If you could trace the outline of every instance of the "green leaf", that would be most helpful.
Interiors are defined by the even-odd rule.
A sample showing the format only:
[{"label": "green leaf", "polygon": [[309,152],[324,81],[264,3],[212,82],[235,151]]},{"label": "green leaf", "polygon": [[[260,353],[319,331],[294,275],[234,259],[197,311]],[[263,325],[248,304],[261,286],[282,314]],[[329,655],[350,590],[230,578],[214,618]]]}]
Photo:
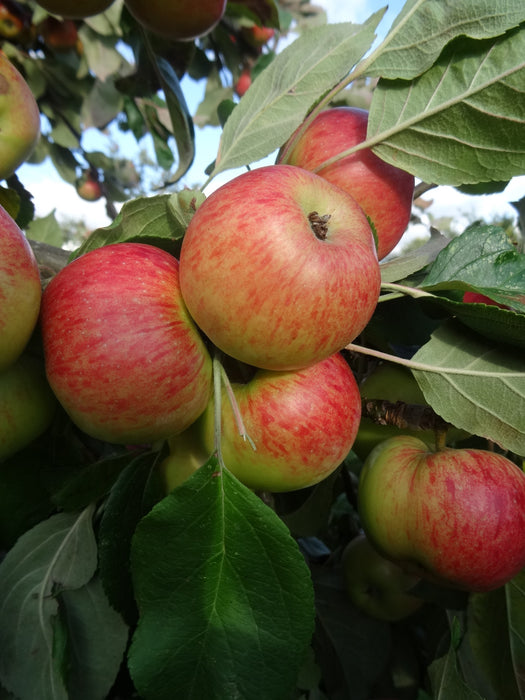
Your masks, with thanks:
[{"label": "green leaf", "polygon": [[464,331],[459,325],[451,322],[439,327],[432,335],[431,339],[411,358],[418,366],[413,372],[426,400],[443,419],[468,432],[485,438],[520,455],[525,455],[525,363],[523,352],[496,346],[492,343]]},{"label": "green leaf", "polygon": [[27,234],[30,239],[51,245],[61,247],[64,240],[64,233],[55,217],[55,209],[46,216],[33,219],[27,228]]},{"label": "green leaf", "polygon": [[489,225],[474,224],[461,235],[453,239],[443,251],[439,254],[421,285],[425,289],[434,291],[459,289],[464,290],[469,289],[485,295],[503,305],[510,306],[518,311],[525,312],[525,254],[518,252],[509,240],[502,228]]},{"label": "green leaf", "polygon": [[242,485],[226,470],[218,471],[218,461],[212,459],[162,501],[139,524],[132,545],[132,567],[135,593],[141,615],[129,654],[129,669],[139,693],[147,699],[168,700],[178,697],[188,700],[206,698],[289,698],[312,636],[314,615],[312,586],[309,571],[297,545],[280,519],[256,496]]},{"label": "green leaf", "polygon": [[375,30],[385,10],[373,14],[363,25],[344,23],[319,27],[306,31],[289,46],[282,51],[254,82],[227,120],[222,135],[213,175],[260,160],[281,146],[301,123],[312,106],[327,92],[347,75],[353,66],[370,47],[375,37]]},{"label": "green leaf", "polygon": [[444,236],[437,230],[432,228],[430,240],[426,243],[415,250],[393,259],[380,263],[381,277],[382,282],[390,283],[402,280],[419,271],[434,261],[438,255],[449,243],[449,239]]},{"label": "green leaf", "polygon": [[139,197],[125,203],[114,222],[106,227],[96,229],[72,255],[73,258],[105,245],[124,242],[138,242],[149,243],[170,249],[177,248],[175,242],[180,235],[173,230],[172,221],[172,216],[169,205],[171,195],[164,194],[148,197]]},{"label": "green leaf", "polygon": [[459,650],[459,663],[469,684],[477,688],[486,700],[520,700],[514,676],[511,660],[505,596],[505,587],[486,593],[470,594],[467,612],[467,620],[465,636]]},{"label": "green leaf", "polygon": [[446,44],[457,37],[469,37],[475,39],[497,37],[525,20],[525,12],[522,0],[496,0],[485,2],[472,0],[407,0],[394,22],[386,38],[374,54],[375,58],[367,69],[367,74],[392,79],[412,79],[432,66]]},{"label": "green leaf", "polygon": [[523,570],[506,585],[505,589],[507,604],[510,638],[510,645],[515,678],[518,686],[521,698],[525,698],[525,639],[523,633],[525,626],[525,570]]},{"label": "green leaf", "polygon": [[367,141],[377,155],[388,162],[412,173],[424,181],[455,186],[493,181],[503,181],[525,172],[525,153],[521,146],[525,139],[525,26],[494,40],[473,40],[460,38],[448,46],[433,67],[412,82],[380,80],[374,92],[370,110]]},{"label": "green leaf", "polygon": [[430,666],[428,670],[433,693],[432,696],[435,700],[448,700],[453,698],[455,700],[486,700],[473,689],[467,685],[458,666],[456,651],[452,644],[447,654],[443,657],[436,659]]},{"label": "green leaf", "polygon": [[67,653],[69,670],[68,677],[69,697],[78,700],[104,700],[114,682],[123,659],[128,639],[128,629],[120,616],[109,604],[98,577],[94,577],[90,582],[78,589],[64,591],[59,595],[61,615],[67,635]]},{"label": "green leaf", "polygon": [[64,678],[54,656],[54,627],[58,611],[57,594],[64,590],[80,588],[91,579],[95,571],[97,560],[96,544],[92,526],[93,507],[79,513],[57,514],[40,523],[23,535],[6,555],[0,566],[0,680],[3,686],[22,700],[69,700]]}]

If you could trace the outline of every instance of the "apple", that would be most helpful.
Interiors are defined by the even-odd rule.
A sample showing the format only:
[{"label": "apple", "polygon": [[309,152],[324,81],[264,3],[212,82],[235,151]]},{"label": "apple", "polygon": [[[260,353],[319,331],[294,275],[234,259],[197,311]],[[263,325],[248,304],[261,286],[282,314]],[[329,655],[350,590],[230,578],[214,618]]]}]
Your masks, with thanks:
[{"label": "apple", "polygon": [[2,2],[0,2],[0,36],[7,39],[13,40],[19,37],[23,32],[25,28],[23,19],[12,12],[13,11]]},{"label": "apple", "polygon": [[206,450],[197,427],[198,420],[182,432],[168,439],[169,455],[162,460],[159,468],[166,492],[170,492],[185,481],[207,461],[210,455]]},{"label": "apple", "polygon": [[509,309],[509,306],[503,305],[484,295],[476,292],[466,291],[463,296],[462,302],[467,303],[480,303],[488,305],[492,305],[497,306],[503,309]]},{"label": "apple", "polygon": [[25,352],[11,365],[0,374],[0,460],[10,456],[28,445],[48,428],[55,414],[57,403],[56,399],[46,379],[44,365],[41,358]]},{"label": "apple", "polygon": [[226,7],[226,0],[201,0],[197,3],[193,0],[177,0],[177,2],[166,2],[166,0],[124,0],[126,6],[129,11],[141,25],[157,34],[176,41],[191,41],[210,32],[217,25],[224,15]]},{"label": "apple", "polygon": [[182,294],[191,315],[202,330],[219,349],[238,360],[263,369],[282,370],[303,368],[326,358],[345,347],[365,328],[376,307],[380,288],[380,273],[371,229],[361,208],[350,195],[313,173],[289,165],[271,165],[243,173],[220,187],[201,204],[189,224],[181,247],[180,268]]},{"label": "apple", "polygon": [[396,564],[382,556],[370,543],[365,534],[359,534],[346,545],[341,559],[344,588],[350,600],[356,608],[373,618],[391,622],[399,621],[411,615],[423,606],[424,601],[408,592],[420,581],[419,577],[409,574]]},{"label": "apple", "polygon": [[[313,485],[325,478],[339,466],[350,450],[358,428],[361,406],[358,388],[352,372],[342,355],[338,353],[306,369],[278,372],[259,369],[246,383],[232,382],[232,388],[249,440],[240,435],[232,407],[224,388],[221,395],[221,448],[225,466],[243,483],[251,489],[278,492],[292,491]],[[199,421],[203,443],[207,453],[211,454],[215,449],[214,402],[213,398]]]},{"label": "apple", "polygon": [[[360,383],[360,392],[363,400],[384,400],[394,403],[399,401],[407,404],[428,406],[423,394],[414,376],[410,370],[398,364],[387,362],[379,365]],[[435,445],[436,435],[434,430],[402,429],[392,425],[381,425],[364,415],[361,420],[359,430],[354,443],[353,450],[361,460],[365,460],[368,455],[376,445],[389,438],[401,435],[412,435],[422,440],[430,447]],[[450,427],[447,434],[448,442],[455,442],[469,437],[467,432],[454,427]]]},{"label": "apple", "polygon": [[49,12],[67,18],[73,18],[80,19],[95,15],[103,12],[109,8],[115,0],[38,0],[37,4]]},{"label": "apple", "polygon": [[[319,175],[349,192],[360,204],[375,228],[379,260],[385,257],[397,244],[405,231],[410,220],[414,187],[414,177],[405,171],[387,163],[374,154],[371,149],[364,149],[316,171]],[[284,162],[311,170],[319,168],[325,161],[366,140],[368,121],[368,112],[362,109],[345,106],[330,108],[319,113],[289,150],[285,145],[278,157],[278,162]]]},{"label": "apple", "polygon": [[76,184],[76,191],[79,196],[86,201],[94,202],[99,200],[102,196],[102,189],[99,181],[89,174],[87,174],[80,178]]},{"label": "apple", "polygon": [[206,407],[211,390],[211,359],[202,339],[187,311],[180,293],[177,259],[160,249],[144,243],[118,243],[93,250],[69,263],[48,284],[42,298],[41,327],[48,380],[59,401],[79,428],[91,436],[111,443],[142,444],[166,439],[188,427]]},{"label": "apple", "polygon": [[250,68],[244,68],[240,75],[238,79],[235,84],[234,89],[235,93],[241,98],[247,91],[252,83],[251,70]]},{"label": "apple", "polygon": [[48,16],[39,24],[38,28],[46,46],[58,52],[66,52],[74,49],[77,47],[79,39],[77,28],[75,22],[71,19],[67,19],[61,20],[52,16]]},{"label": "apple", "polygon": [[255,48],[260,48],[269,42],[268,41],[274,37],[275,31],[273,28],[255,25],[241,28],[241,34],[247,43]]},{"label": "apple", "polygon": [[504,585],[525,566],[525,473],[512,462],[499,454],[485,450],[465,448],[461,449],[445,448],[433,453],[423,441],[411,436],[402,436],[389,439],[376,447],[367,458],[360,475],[358,498],[362,526],[371,543],[385,556],[407,570],[437,583],[468,591],[489,591]]},{"label": "apple", "polygon": [[10,366],[21,354],[28,342],[37,323],[42,293],[38,264],[31,248],[24,234],[4,208],[0,205],[0,372]]},{"label": "apple", "polygon": [[0,49],[0,179],[5,179],[11,176],[31,155],[40,137],[40,115],[37,103],[28,85],[22,75],[9,60],[4,52]]}]

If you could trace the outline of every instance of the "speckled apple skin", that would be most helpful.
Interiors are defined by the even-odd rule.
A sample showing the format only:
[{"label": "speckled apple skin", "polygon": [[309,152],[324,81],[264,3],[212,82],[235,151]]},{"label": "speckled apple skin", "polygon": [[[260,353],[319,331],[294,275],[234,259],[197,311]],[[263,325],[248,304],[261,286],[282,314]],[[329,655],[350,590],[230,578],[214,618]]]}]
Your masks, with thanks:
[{"label": "speckled apple skin", "polygon": [[440,583],[471,591],[487,591],[500,587],[518,573],[525,565],[525,474],[511,461],[499,454],[479,449],[444,449],[434,453],[419,439],[412,437],[396,437],[388,440],[374,448],[361,471],[359,490],[359,510],[364,530],[371,541],[383,554],[414,572]]}]

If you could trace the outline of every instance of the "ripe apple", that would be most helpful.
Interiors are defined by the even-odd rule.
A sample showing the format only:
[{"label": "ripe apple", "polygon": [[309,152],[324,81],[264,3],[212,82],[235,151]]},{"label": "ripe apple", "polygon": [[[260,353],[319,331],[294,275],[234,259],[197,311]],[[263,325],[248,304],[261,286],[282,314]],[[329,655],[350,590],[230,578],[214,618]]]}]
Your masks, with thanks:
[{"label": "ripe apple", "polygon": [[471,591],[488,591],[502,586],[525,566],[525,474],[512,462],[499,454],[483,450],[446,448],[433,452],[418,438],[401,436],[389,439],[376,447],[368,457],[361,472],[359,486],[359,511],[363,528],[371,542],[381,553],[407,570],[440,584]]},{"label": "ripe apple", "polygon": [[509,309],[509,306],[503,305],[484,295],[476,292],[466,291],[463,296],[462,302],[467,303],[480,303],[488,305],[492,305],[497,306],[503,309]]},{"label": "ripe apple", "polygon": [[381,620],[393,622],[406,618],[422,607],[424,601],[408,592],[420,581],[419,577],[409,574],[396,564],[382,556],[370,543],[365,534],[360,534],[348,543],[343,552],[341,564],[345,591],[355,607],[371,617]]},{"label": "ripe apple", "polygon": [[[297,490],[313,485],[326,477],[338,467],[350,450],[358,427],[361,407],[358,387],[351,370],[341,354],[338,353],[306,369],[278,372],[259,369],[247,383],[231,383],[249,440],[240,435],[231,405],[224,388],[221,395],[222,419],[221,446],[225,465],[241,482],[251,489],[278,492]],[[206,451],[210,455],[214,450],[214,403],[213,398],[199,422]]]},{"label": "ripe apple", "polygon": [[192,317],[213,343],[228,355],[246,363],[264,369],[282,370],[306,367],[339,351],[363,330],[376,308],[380,287],[380,275],[371,228],[360,207],[350,195],[320,177],[300,168],[284,165],[271,165],[243,173],[220,187],[201,204],[188,226],[181,249],[180,268],[182,294]]},{"label": "ripe apple", "polygon": [[0,2],[0,36],[7,39],[13,40],[19,37],[24,30],[24,22],[21,17],[13,13],[13,11],[2,2]]},{"label": "ripe apple", "polygon": [[166,2],[166,0],[125,0],[125,6],[140,24],[155,33],[176,41],[191,41],[210,32],[223,17],[226,7],[226,0],[201,0],[197,3],[192,0],[177,0],[177,2]]},{"label": "ripe apple", "polygon": [[33,151],[38,141],[40,134],[40,115],[37,103],[28,85],[23,77],[9,60],[4,52],[0,50],[0,179],[5,179],[11,176],[21,164],[27,160]]},{"label": "ripe apple", "polygon": [[64,19],[62,20],[52,16],[47,16],[38,26],[39,31],[46,45],[55,51],[60,52],[66,52],[74,49],[77,47],[79,39],[77,28],[75,22],[71,19]]},{"label": "ripe apple", "polygon": [[25,447],[44,432],[50,425],[56,410],[57,401],[46,379],[44,365],[42,359],[25,352],[11,365],[0,374],[0,460],[10,456]]},{"label": "ripe apple", "polygon": [[42,292],[38,265],[32,250],[24,234],[2,206],[0,206],[0,371],[5,370],[21,355],[37,323]]},{"label": "ripe apple", "polygon": [[241,73],[236,83],[235,82],[234,90],[237,95],[241,97],[246,93],[252,82],[251,73],[251,68],[245,68]]},{"label": "ripe apple", "polygon": [[266,44],[275,35],[275,31],[273,28],[255,25],[248,27],[242,27],[241,34],[247,43],[255,48],[260,48]]},{"label": "ripe apple", "polygon": [[90,175],[88,174],[79,179],[76,185],[77,194],[83,199],[91,202],[98,201],[102,196],[102,189],[99,181]]},{"label": "ripe apple", "polygon": [[80,19],[95,15],[103,12],[109,8],[115,0],[38,0],[37,4],[48,11],[54,14],[59,15],[65,18],[75,18]]},{"label": "ripe apple", "polygon": [[160,472],[167,494],[181,484],[188,478],[208,460],[210,453],[206,451],[198,429],[198,420],[182,432],[168,439],[169,455],[160,463]]},{"label": "ripe apple", "polygon": [[[414,176],[382,160],[369,149],[363,149],[317,171],[319,175],[353,195],[370,219],[376,231],[379,261],[396,247],[406,229],[410,219],[414,187]],[[277,162],[284,162],[311,170],[318,168],[325,161],[366,140],[368,121],[368,111],[352,107],[336,107],[322,111],[306,129],[289,152],[284,146]]]},{"label": "ripe apple", "polygon": [[108,442],[127,444],[149,443],[167,438],[183,430],[201,414],[207,404],[211,389],[211,359],[180,295],[177,259],[152,245],[133,243],[119,243],[93,250],[71,262],[56,275],[47,286],[42,299],[41,326],[48,380],[57,397],[74,422],[86,433]]}]

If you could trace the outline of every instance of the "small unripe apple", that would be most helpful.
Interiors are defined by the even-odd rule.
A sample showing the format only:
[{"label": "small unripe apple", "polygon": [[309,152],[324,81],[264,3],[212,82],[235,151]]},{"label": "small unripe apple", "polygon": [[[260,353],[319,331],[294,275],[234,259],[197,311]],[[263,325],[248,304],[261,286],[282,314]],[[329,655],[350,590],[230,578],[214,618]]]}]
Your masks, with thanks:
[{"label": "small unripe apple", "polygon": [[22,34],[24,30],[24,23],[22,19],[11,11],[12,10],[0,1],[0,36],[10,40],[14,40]]},{"label": "small unripe apple", "polygon": [[[282,492],[305,488],[321,481],[339,466],[350,450],[359,424],[361,406],[358,388],[351,370],[341,354],[337,353],[329,358],[305,369],[285,372],[259,371],[246,383],[232,383],[233,391],[249,440],[239,434],[239,427],[225,389],[221,393],[222,419],[221,444],[225,466],[245,485],[256,490]],[[210,455],[215,449],[214,403],[213,398],[199,422],[206,451]]]},{"label": "small unripe apple", "polygon": [[255,25],[248,27],[243,27],[241,31],[243,37],[247,43],[256,48],[260,48],[266,44],[275,34],[275,30],[273,28]]},{"label": "small unripe apple", "polygon": [[241,97],[246,93],[252,83],[251,72],[251,68],[245,68],[241,73],[235,85],[234,89],[236,94]]},{"label": "small unripe apple", "polygon": [[341,350],[363,330],[375,310],[380,290],[380,275],[372,232],[365,215],[355,200],[347,193],[307,170],[287,165],[271,165],[246,172],[221,186],[199,206],[188,227],[182,244],[180,260],[181,291],[192,317],[210,340],[226,354],[248,364],[265,369],[284,370],[308,366]]},{"label": "small unripe apple", "polygon": [[177,2],[166,2],[166,0],[125,0],[126,7],[140,24],[155,33],[175,41],[191,41],[210,32],[223,17],[226,7],[226,0],[201,0],[197,3],[192,0],[177,0]]},{"label": "small unripe apple", "polygon": [[75,18],[80,19],[95,15],[103,12],[109,8],[115,0],[38,0],[37,4],[48,11],[54,14],[59,15],[65,18]]},{"label": "small unripe apple", "polygon": [[341,562],[345,590],[349,598],[356,608],[368,615],[377,619],[393,622],[406,618],[422,607],[424,601],[408,592],[420,581],[419,577],[409,574],[396,564],[382,556],[370,543],[365,534],[360,534],[349,542],[344,549]]},{"label": "small unripe apple", "polygon": [[88,174],[87,176],[83,177],[77,182],[76,187],[77,194],[86,201],[94,202],[99,200],[102,196],[102,189],[99,181]]},{"label": "small unripe apple", "polygon": [[0,179],[5,179],[9,177],[29,158],[35,147],[40,136],[40,115],[37,103],[28,85],[23,77],[7,57],[4,52],[0,50]]},{"label": "small unripe apple", "polygon": [[401,436],[387,440],[372,450],[361,471],[358,494],[361,523],[370,541],[382,554],[410,572],[440,584],[470,591],[488,591],[500,587],[516,575],[525,565],[525,473],[503,455],[484,450],[467,448],[459,449],[446,448],[433,452],[418,438]]},{"label": "small unripe apple", "polygon": [[[371,149],[362,149],[316,171],[319,175],[350,193],[359,203],[371,221],[376,231],[378,259],[382,259],[396,246],[405,231],[410,220],[414,187],[414,177],[405,171],[387,163],[374,154]],[[329,159],[366,140],[368,125],[368,111],[352,107],[335,107],[323,111],[314,118],[289,152],[284,146],[278,160],[310,170],[316,169]]]},{"label": "small unripe apple", "polygon": [[57,403],[56,399],[46,379],[43,359],[24,352],[15,363],[0,373],[0,460],[10,456],[28,445],[48,428],[55,414]]},{"label": "small unripe apple", "polygon": [[19,357],[26,346],[37,323],[42,293],[40,277],[38,265],[32,250],[24,234],[5,210],[0,205],[0,371],[5,370]]},{"label": "small unripe apple", "polygon": [[71,262],[54,277],[46,288],[42,299],[41,326],[48,380],[57,397],[74,422],[86,433],[107,442],[123,444],[144,444],[166,439],[183,430],[196,420],[206,406],[211,390],[211,359],[200,335],[185,306],[180,293],[177,258],[154,246],[136,243],[118,243],[91,251]]}]

